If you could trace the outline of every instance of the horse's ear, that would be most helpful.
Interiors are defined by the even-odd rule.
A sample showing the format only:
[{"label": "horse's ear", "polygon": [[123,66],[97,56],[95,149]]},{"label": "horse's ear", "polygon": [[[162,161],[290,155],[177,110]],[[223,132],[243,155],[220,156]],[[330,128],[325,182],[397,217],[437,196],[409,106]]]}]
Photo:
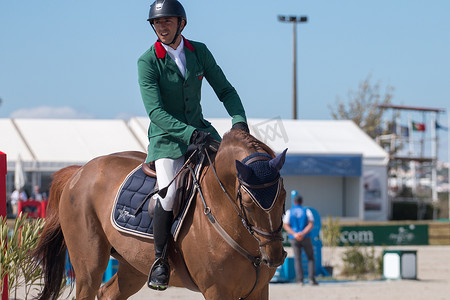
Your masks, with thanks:
[{"label": "horse's ear", "polygon": [[241,178],[243,181],[247,181],[253,174],[253,170],[248,166],[237,160],[236,161],[236,167],[238,174]]},{"label": "horse's ear", "polygon": [[270,166],[278,171],[280,171],[283,166],[285,162],[286,153],[288,149],[286,148],[283,152],[274,158],[269,161],[269,164]]}]

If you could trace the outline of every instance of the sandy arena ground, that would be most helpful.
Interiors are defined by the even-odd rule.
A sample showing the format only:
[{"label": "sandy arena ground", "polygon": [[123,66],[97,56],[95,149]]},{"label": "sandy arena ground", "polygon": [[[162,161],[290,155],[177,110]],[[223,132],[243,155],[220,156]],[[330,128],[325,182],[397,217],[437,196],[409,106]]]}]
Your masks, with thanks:
[{"label": "sandy arena ground", "polygon": [[[406,246],[404,247],[389,247],[385,249],[394,250],[398,249],[409,250],[417,250],[418,273],[418,280],[394,280],[335,282],[329,282],[319,281],[320,285],[314,287],[306,285],[302,286],[293,283],[285,284],[274,283],[270,284],[270,299],[275,300],[303,300],[317,300],[321,299],[332,300],[420,300],[428,299],[435,300],[450,300],[450,246]],[[170,288],[163,292],[152,291],[145,287],[141,291],[130,298],[131,300],[159,299],[171,300],[176,299],[197,300],[204,299],[202,295],[185,289],[175,288]],[[334,256],[339,258],[344,249],[338,248]],[[380,246],[375,249],[379,254],[383,250]],[[323,258],[327,255],[327,249],[323,249]]]},{"label": "sandy arena ground", "polygon": [[[318,278],[320,285],[312,287],[307,285],[303,286],[292,283],[285,284],[275,283],[270,283],[270,300],[323,300],[422,300],[426,299],[435,300],[450,300],[450,246],[406,246],[404,247],[388,247],[387,250],[417,250],[417,268],[418,280],[385,280],[363,281],[323,281]],[[182,288],[170,288],[162,293],[144,287],[137,293],[128,299],[135,300],[147,300],[151,299],[172,300],[199,300],[204,299],[202,295]],[[338,248],[334,253],[334,259],[332,263],[339,273],[341,266],[339,262],[341,255],[345,248]],[[322,254],[323,259],[330,257],[329,249],[324,248]],[[381,253],[384,248],[376,247],[377,253]],[[72,299],[73,295],[62,299]],[[291,257],[290,248],[288,252]],[[18,296],[23,299],[23,295]]]}]

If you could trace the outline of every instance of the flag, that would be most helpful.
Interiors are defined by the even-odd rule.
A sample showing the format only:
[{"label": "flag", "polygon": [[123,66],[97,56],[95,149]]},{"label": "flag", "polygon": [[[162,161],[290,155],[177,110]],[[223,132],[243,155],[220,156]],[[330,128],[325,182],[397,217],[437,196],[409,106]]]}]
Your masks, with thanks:
[{"label": "flag", "polygon": [[409,137],[409,128],[406,126],[401,126],[400,130],[400,132],[401,130],[400,135],[404,137]]},{"label": "flag", "polygon": [[390,132],[391,132],[400,136],[405,137],[409,137],[409,130],[408,126],[399,125],[398,126],[396,122],[392,122],[394,123],[389,124],[389,128]]},{"label": "flag", "polygon": [[441,129],[447,131],[448,129],[449,128],[441,125],[436,121],[435,124],[435,128],[437,129]]},{"label": "flag", "polygon": [[412,127],[413,131],[420,131],[424,132],[425,130],[425,124],[423,123],[412,122]]}]

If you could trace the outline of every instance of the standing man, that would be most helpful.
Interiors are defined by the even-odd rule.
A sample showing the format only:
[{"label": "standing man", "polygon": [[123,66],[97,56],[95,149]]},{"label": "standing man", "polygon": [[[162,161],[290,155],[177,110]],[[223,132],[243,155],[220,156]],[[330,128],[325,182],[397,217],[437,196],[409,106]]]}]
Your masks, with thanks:
[{"label": "standing man", "polygon": [[[214,139],[220,142],[221,138],[210,122],[204,119],[200,102],[201,98],[201,86],[204,78],[209,82],[219,99],[232,119],[232,129],[239,129],[248,132],[248,128],[244,108],[236,91],[228,81],[209,50],[203,43],[187,40],[181,34],[187,23],[186,13],[181,3],[176,0],[157,0],[151,5],[148,20],[159,39],[138,59],[138,73],[140,89],[145,108],[151,122],[148,131],[149,144],[146,163],[155,162],[158,186],[162,188],[166,187],[184,163],[184,156],[189,144],[194,144],[200,149],[209,145]],[[165,197],[158,197],[154,213],[153,228],[155,255],[155,261],[150,271],[148,285],[152,289],[165,290],[169,282],[170,267],[166,255],[166,248],[173,216],[172,213],[176,188],[173,183],[169,187]]]},{"label": "standing man", "polygon": [[315,263],[313,245],[310,237],[310,233],[313,227],[314,219],[312,212],[309,209],[302,207],[303,199],[300,195],[296,195],[294,199],[294,206],[289,210],[286,213],[283,220],[283,227],[289,235],[289,239],[294,252],[294,256],[296,276],[296,282],[303,284],[304,277],[302,263],[301,250],[303,248],[308,259],[308,273],[310,281],[309,280],[310,285],[319,285],[315,278]]},{"label": "standing man", "polygon": [[37,201],[42,201],[44,200],[43,197],[42,193],[40,191],[40,187],[37,185],[35,185],[33,189],[33,192],[31,198]]}]

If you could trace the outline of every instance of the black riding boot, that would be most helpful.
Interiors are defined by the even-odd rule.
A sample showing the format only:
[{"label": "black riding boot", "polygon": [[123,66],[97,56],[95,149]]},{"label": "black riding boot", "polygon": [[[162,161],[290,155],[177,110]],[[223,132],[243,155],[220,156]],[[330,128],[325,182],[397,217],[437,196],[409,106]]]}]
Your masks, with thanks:
[{"label": "black riding boot", "polygon": [[173,215],[172,211],[165,211],[161,205],[160,201],[158,199],[154,210],[153,229],[155,255],[155,261],[150,271],[148,282],[148,287],[157,290],[164,290],[168,287],[170,272],[170,267],[166,255],[166,247],[168,239],[169,238]]}]

